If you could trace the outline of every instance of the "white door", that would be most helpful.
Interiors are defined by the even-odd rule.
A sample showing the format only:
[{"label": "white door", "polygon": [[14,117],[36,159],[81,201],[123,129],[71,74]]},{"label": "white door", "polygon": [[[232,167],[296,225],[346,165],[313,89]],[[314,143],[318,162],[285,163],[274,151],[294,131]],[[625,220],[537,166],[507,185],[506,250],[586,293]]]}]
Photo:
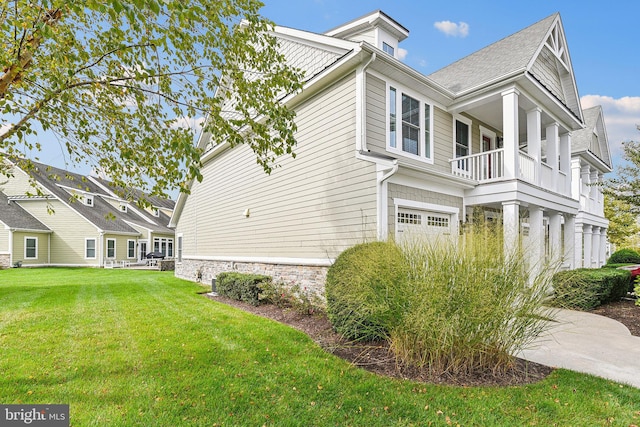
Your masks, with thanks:
[{"label": "white door", "polygon": [[435,212],[431,211],[403,208],[398,208],[398,214],[396,223],[397,237],[397,242],[402,242],[413,241],[421,239],[428,239],[441,236],[449,236],[453,234],[452,232],[454,225],[452,222],[452,215],[448,213]]}]

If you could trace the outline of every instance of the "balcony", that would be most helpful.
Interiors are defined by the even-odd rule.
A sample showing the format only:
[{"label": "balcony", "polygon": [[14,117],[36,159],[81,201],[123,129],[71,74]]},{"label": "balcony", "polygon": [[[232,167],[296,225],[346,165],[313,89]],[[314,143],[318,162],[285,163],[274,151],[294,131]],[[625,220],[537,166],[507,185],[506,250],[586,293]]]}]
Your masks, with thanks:
[{"label": "balcony", "polygon": [[[479,184],[484,184],[508,179],[505,174],[505,158],[504,149],[497,149],[450,160],[452,175],[475,181]],[[525,152],[518,151],[518,179],[548,189],[554,190],[561,194],[570,195],[569,178],[565,172],[559,170],[554,173],[553,168],[544,162],[540,162]]]}]

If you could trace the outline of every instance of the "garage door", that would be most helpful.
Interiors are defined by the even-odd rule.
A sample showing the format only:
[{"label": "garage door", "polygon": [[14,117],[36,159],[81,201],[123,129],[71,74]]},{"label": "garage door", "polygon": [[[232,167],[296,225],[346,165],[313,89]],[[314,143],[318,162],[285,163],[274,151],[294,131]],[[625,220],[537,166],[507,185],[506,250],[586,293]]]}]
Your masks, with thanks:
[{"label": "garage door", "polygon": [[451,214],[431,211],[402,208],[398,208],[396,228],[397,232],[397,240],[400,242],[412,241],[418,239],[440,236],[448,236],[452,234],[452,221]]}]

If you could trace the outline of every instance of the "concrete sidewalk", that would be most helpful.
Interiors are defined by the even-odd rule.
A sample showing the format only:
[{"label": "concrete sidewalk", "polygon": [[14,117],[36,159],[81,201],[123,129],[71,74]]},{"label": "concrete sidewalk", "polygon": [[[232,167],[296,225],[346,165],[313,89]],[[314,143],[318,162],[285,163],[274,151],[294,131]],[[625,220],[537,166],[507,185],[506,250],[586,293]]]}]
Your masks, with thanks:
[{"label": "concrete sidewalk", "polygon": [[624,383],[640,388],[640,337],[634,337],[624,325],[612,319],[591,313],[558,309],[555,313],[555,322],[547,332],[542,335],[526,350],[517,355],[524,359],[549,366],[568,369],[586,373]]}]

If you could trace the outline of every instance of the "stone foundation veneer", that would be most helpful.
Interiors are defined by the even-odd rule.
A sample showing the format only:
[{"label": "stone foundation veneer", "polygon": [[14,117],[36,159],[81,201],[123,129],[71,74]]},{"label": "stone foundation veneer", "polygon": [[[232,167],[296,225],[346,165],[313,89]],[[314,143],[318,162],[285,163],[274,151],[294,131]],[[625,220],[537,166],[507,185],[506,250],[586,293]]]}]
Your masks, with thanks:
[{"label": "stone foundation veneer", "polygon": [[[325,299],[325,283],[328,266],[277,264],[249,262],[217,261],[206,260],[184,259],[181,263],[175,262],[175,275],[180,278],[192,281],[198,281],[206,285],[210,285],[214,277],[223,272],[235,272],[266,275],[272,277],[275,282],[281,282],[287,285],[299,285],[300,289],[309,296],[316,295],[323,300]],[[200,280],[197,279],[198,271],[202,272]]]},{"label": "stone foundation veneer", "polygon": [[10,267],[10,255],[8,254],[0,254],[0,269],[5,269]]}]

